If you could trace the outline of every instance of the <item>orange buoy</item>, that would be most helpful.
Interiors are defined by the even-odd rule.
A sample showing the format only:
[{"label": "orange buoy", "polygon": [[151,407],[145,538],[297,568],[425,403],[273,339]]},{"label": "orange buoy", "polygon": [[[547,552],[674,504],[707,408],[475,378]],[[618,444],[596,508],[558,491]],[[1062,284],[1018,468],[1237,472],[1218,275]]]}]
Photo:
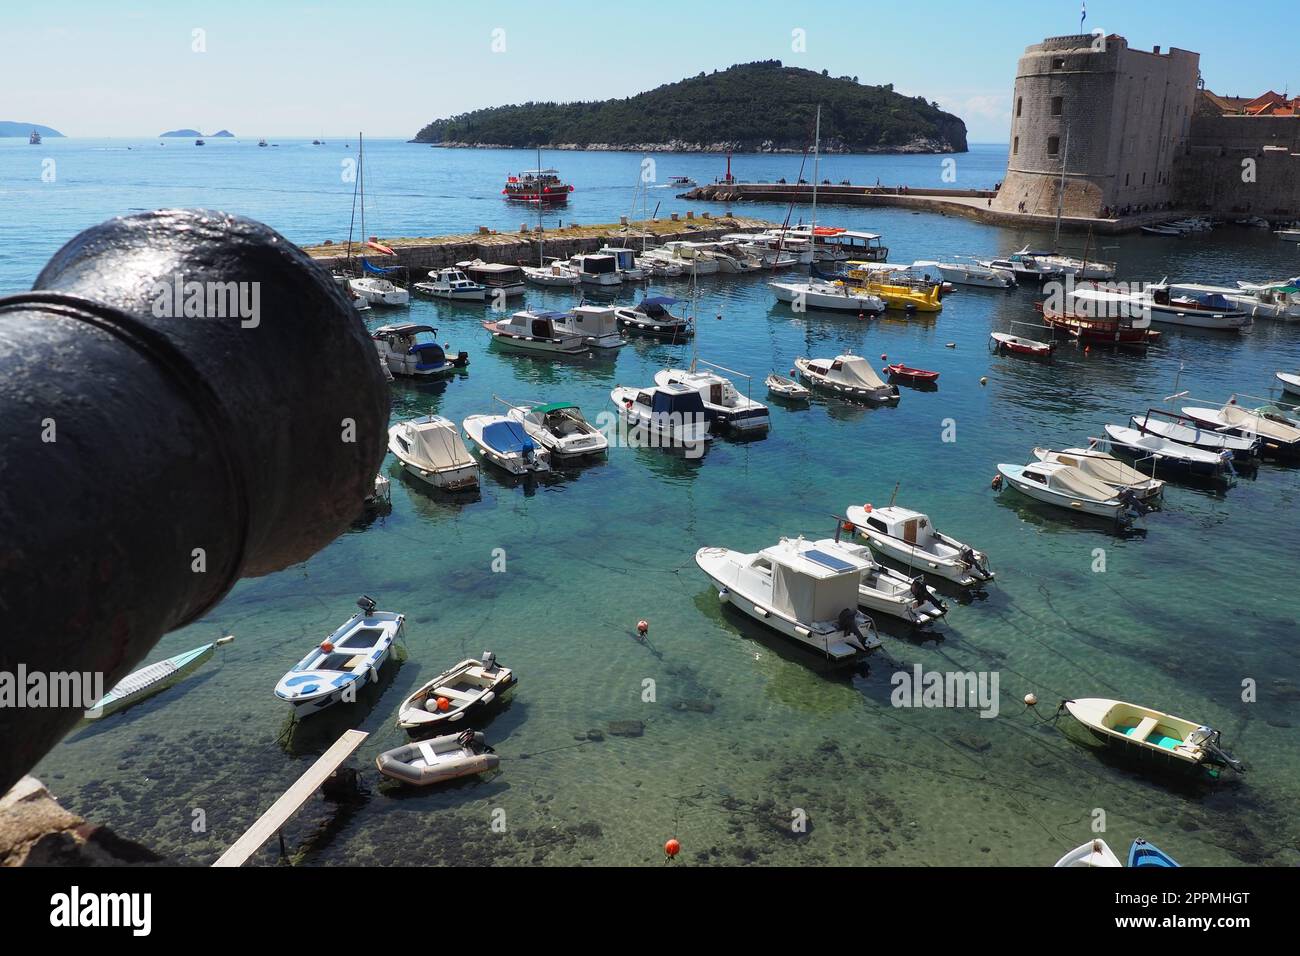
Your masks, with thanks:
[{"label": "orange buoy", "polygon": [[881,361],[886,361],[887,359],[887,354],[885,353],[881,353],[880,357]]},{"label": "orange buoy", "polygon": [[856,529],[853,523],[845,520],[842,524],[842,530],[846,533],[853,533]]},{"label": "orange buoy", "polygon": [[874,510],[872,506],[871,503],[865,503],[863,507],[865,512],[870,513]]},{"label": "orange buoy", "polygon": [[638,621],[637,626],[637,633],[644,636],[648,631],[649,626],[648,621],[643,619]]},{"label": "orange buoy", "polygon": [[448,698],[444,697],[438,697],[436,700],[437,709],[441,712],[446,712],[450,707],[450,702]]},{"label": "orange buoy", "polygon": [[334,649],[334,646],[332,642],[327,640],[320,645],[321,649],[324,653],[332,653]]},{"label": "orange buoy", "polygon": [[675,857],[680,852],[680,843],[675,837],[667,841],[664,846],[664,851],[669,858]]},{"label": "orange buoy", "polygon": [[993,477],[990,487],[994,490],[1000,489],[1002,482],[1002,478],[1001,473]]}]

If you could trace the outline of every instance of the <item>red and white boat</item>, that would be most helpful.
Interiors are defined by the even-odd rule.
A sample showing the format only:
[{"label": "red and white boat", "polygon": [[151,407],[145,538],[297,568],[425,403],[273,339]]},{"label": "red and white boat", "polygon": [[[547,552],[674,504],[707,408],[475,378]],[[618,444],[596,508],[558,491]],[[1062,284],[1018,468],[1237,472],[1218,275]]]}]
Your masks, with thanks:
[{"label": "red and white boat", "polygon": [[1131,293],[1089,287],[1076,289],[1066,292],[1063,303],[1053,297],[1035,305],[1045,324],[1065,333],[1083,344],[1129,345],[1140,346],[1149,344],[1160,336],[1160,332],[1150,328],[1152,320],[1151,312],[1140,297]]},{"label": "red and white boat", "polygon": [[936,384],[940,373],[906,366],[900,362],[883,367],[882,371],[887,377],[900,380],[910,384],[922,385]]},{"label": "red and white boat", "polygon": [[1054,349],[1054,344],[1041,342],[1023,337],[1001,332],[992,332],[989,337],[997,351],[1028,355],[1039,357],[1049,357]]},{"label": "red and white boat", "polygon": [[503,195],[510,201],[538,204],[550,204],[565,203],[573,189],[572,185],[564,183],[555,168],[528,170],[509,176],[502,191]]}]

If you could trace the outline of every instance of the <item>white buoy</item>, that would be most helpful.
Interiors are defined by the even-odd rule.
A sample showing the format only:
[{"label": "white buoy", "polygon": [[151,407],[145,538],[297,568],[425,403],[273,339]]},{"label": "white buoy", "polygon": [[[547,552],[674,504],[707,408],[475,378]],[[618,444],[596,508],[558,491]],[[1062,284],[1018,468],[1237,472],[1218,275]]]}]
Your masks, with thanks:
[{"label": "white buoy", "polygon": [[1024,701],[1027,706],[1035,706],[1038,701],[1036,694],[1032,693],[1025,694]]}]

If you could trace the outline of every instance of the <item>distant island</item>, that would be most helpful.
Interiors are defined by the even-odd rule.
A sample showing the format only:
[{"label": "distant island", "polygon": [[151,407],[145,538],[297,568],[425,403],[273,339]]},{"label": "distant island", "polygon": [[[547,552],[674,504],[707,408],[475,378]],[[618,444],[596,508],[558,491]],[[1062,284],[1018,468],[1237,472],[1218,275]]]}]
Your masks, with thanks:
[{"label": "distant island", "polygon": [[38,124],[9,121],[0,121],[0,137],[29,137],[32,131],[38,132],[42,137],[63,138],[64,134],[50,127]]},{"label": "distant island", "polygon": [[[182,129],[169,131],[159,134],[159,138],[179,137],[188,138],[201,138],[206,135],[194,129]],[[223,129],[214,134],[210,134],[211,138],[224,137],[234,137],[233,133]]]},{"label": "distant island", "polygon": [[946,153],[967,151],[966,128],[961,118],[940,109],[936,103],[896,93],[891,84],[876,86],[859,84],[857,77],[834,77],[771,60],[733,66],[725,70],[699,75],[624,99],[567,103],[535,103],[482,109],[431,122],[419,131],[412,142],[451,147],[506,148],[541,147],[554,150],[710,151],[800,152],[811,144],[817,106],[822,106],[821,147],[824,152],[896,153]]}]

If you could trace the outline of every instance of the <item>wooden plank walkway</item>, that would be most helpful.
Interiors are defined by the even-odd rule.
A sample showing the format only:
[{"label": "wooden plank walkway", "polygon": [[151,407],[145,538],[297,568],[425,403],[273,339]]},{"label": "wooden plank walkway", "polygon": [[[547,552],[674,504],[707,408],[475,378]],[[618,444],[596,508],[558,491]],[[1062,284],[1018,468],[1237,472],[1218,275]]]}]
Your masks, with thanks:
[{"label": "wooden plank walkway", "polygon": [[213,867],[238,867],[243,865],[263,844],[280,830],[284,825],[324,783],[335,769],[348,759],[368,736],[367,732],[349,729],[214,863]]}]

